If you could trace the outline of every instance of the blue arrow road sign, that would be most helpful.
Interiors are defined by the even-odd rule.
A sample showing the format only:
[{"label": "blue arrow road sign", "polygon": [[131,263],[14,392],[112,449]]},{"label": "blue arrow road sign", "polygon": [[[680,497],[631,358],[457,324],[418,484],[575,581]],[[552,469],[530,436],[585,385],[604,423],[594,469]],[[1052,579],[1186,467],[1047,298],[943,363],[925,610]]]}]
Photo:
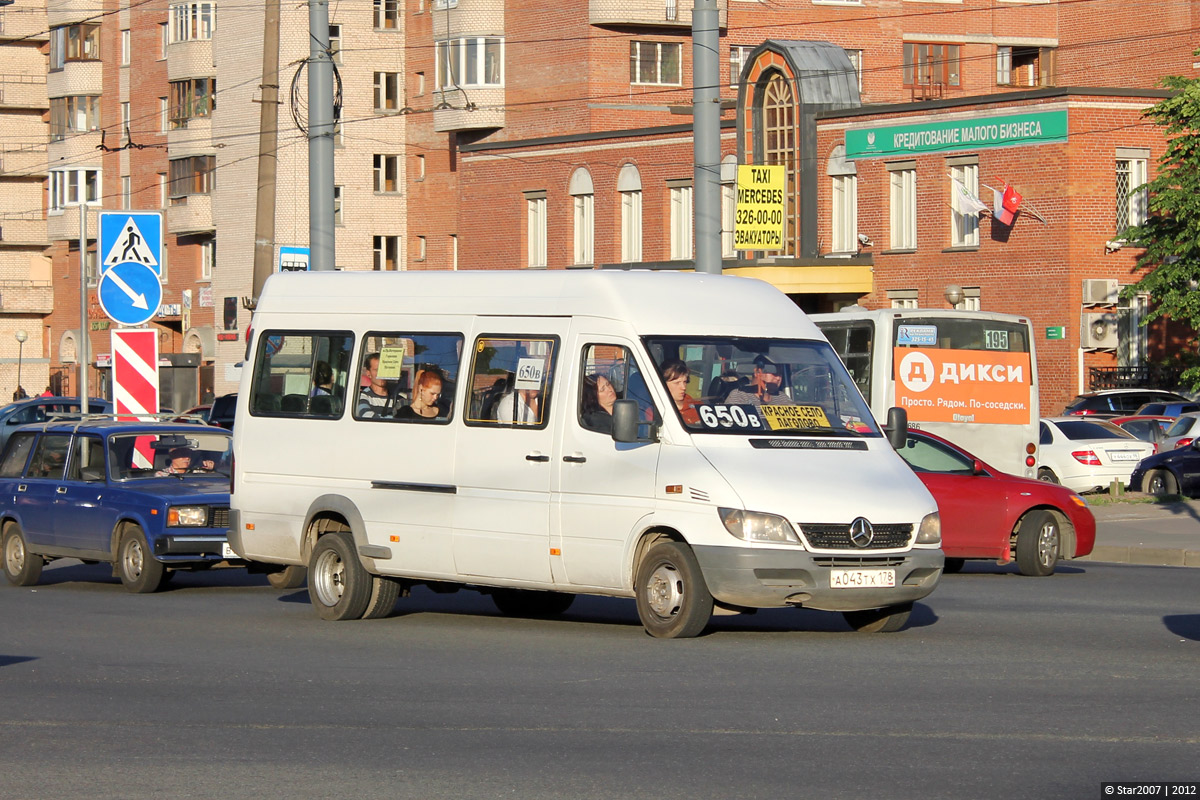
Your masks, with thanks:
[{"label": "blue arrow road sign", "polygon": [[108,268],[102,274],[97,292],[100,304],[107,315],[115,322],[126,325],[140,325],[153,317],[161,304],[163,291],[158,274],[149,266],[135,262],[122,262]]},{"label": "blue arrow road sign", "polygon": [[161,212],[102,211],[99,215],[99,234],[98,247],[101,254],[100,269],[102,273],[116,264],[129,262],[141,264],[152,269],[156,275],[161,275],[163,228]]}]

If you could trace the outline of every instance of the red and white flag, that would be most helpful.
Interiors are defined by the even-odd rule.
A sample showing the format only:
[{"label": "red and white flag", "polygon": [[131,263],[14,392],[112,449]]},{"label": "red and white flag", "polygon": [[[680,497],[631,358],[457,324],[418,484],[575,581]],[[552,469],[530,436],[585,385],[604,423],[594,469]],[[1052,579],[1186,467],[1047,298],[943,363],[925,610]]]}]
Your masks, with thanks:
[{"label": "red and white flag", "polygon": [[1022,196],[1011,186],[1006,183],[1003,189],[993,189],[994,197],[994,218],[1005,225],[1011,225],[1022,202]]}]

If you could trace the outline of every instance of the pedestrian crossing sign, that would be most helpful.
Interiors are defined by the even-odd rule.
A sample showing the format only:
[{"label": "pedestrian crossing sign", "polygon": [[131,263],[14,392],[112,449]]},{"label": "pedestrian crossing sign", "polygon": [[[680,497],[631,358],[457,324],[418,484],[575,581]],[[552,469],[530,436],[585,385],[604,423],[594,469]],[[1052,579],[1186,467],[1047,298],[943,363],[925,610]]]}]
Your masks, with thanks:
[{"label": "pedestrian crossing sign", "polygon": [[161,212],[103,211],[99,214],[99,250],[103,255],[100,265],[101,274],[116,265],[131,262],[147,267],[161,277],[163,226]]}]

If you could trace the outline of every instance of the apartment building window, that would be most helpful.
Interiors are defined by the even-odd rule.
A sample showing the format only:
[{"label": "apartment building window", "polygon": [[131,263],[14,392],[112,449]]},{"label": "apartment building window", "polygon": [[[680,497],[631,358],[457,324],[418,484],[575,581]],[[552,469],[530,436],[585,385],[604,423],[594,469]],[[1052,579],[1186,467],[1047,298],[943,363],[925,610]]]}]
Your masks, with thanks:
[{"label": "apartment building window", "polygon": [[963,287],[963,299],[953,306],[955,309],[969,311],[981,311],[981,291],[980,287]]},{"label": "apartment building window", "polygon": [[60,141],[70,134],[99,130],[101,97],[80,95],[49,99],[50,114],[50,141]]},{"label": "apartment building window", "polygon": [[425,72],[416,72],[414,75],[414,80],[415,84],[414,91],[414,96],[422,96],[425,92]]},{"label": "apartment building window", "polygon": [[52,28],[50,32],[50,47],[49,58],[51,71],[62,69],[66,61],[100,60],[100,25],[82,23]]},{"label": "apartment building window", "polygon": [[923,43],[903,43],[903,80],[905,86],[927,85],[950,86],[961,86],[960,59],[960,45],[954,45]]},{"label": "apartment building window", "polygon": [[980,242],[979,231],[979,211],[965,206],[969,199],[963,197],[956,183],[962,187],[972,198],[978,199],[979,195],[978,162],[971,161],[972,157],[951,160],[949,166],[951,181],[950,189],[951,193],[951,247],[978,247]]},{"label": "apartment building window", "polygon": [[373,252],[374,256],[373,269],[377,271],[393,271],[398,270],[400,249],[400,236],[373,236]]},{"label": "apartment building window", "polygon": [[857,174],[844,174],[832,176],[832,213],[831,228],[833,253],[854,253],[858,252],[857,229]]},{"label": "apartment building window", "polygon": [[131,181],[131,177],[127,175],[121,177],[121,208],[127,210],[131,208],[131,196],[132,192]]},{"label": "apartment building window", "polygon": [[753,46],[735,45],[731,45],[729,58],[730,76],[730,87],[734,89],[738,89],[740,84],[740,77],[750,53],[754,48]]},{"label": "apartment building window", "polygon": [[569,193],[573,199],[573,264],[594,264],[594,190],[590,173],[585,168],[579,168],[572,174],[569,184]]},{"label": "apartment building window", "polygon": [[169,185],[167,173],[158,173],[159,199],[159,206],[165,208],[168,204],[168,187]]},{"label": "apartment building window", "polygon": [[215,156],[192,156],[169,161],[170,176],[169,197],[171,205],[186,204],[188,195],[209,195],[215,188],[216,177],[215,168]]},{"label": "apartment building window", "polygon": [[620,198],[621,210],[621,261],[625,263],[642,261],[642,189],[639,170],[632,164],[624,164],[619,173],[617,186]]},{"label": "apartment building window", "polygon": [[860,92],[862,91],[863,57],[863,50],[859,49],[844,49],[854,69],[856,84]]},{"label": "apartment building window", "polygon": [[99,274],[97,262],[97,250],[93,247],[85,251],[84,256],[84,267],[88,288],[95,288],[98,284],[99,278]]},{"label": "apartment building window", "polygon": [[432,5],[432,9],[436,11],[456,8],[458,4],[457,0],[433,0]]},{"label": "apartment building window", "polygon": [[169,83],[171,93],[170,120],[172,128],[186,128],[190,119],[208,117],[215,106],[215,78],[194,78]]},{"label": "apartment building window", "polygon": [[671,85],[681,85],[681,65],[682,45],[678,43],[633,41],[630,44],[630,84]]},{"label": "apartment building window", "polygon": [[216,3],[212,2],[182,2],[169,5],[168,25],[170,33],[170,43],[200,40],[211,40],[215,25]]},{"label": "apartment building window", "polygon": [[534,191],[525,193],[527,212],[527,266],[533,268],[544,268],[547,264],[547,197],[545,191]]},{"label": "apartment building window", "polygon": [[170,28],[167,22],[159,23],[160,33],[160,47],[159,60],[165,60],[167,57],[167,51],[170,39]]},{"label": "apartment building window", "polygon": [[374,192],[379,193],[396,193],[400,192],[399,181],[399,168],[400,156],[394,155],[375,154],[373,158],[374,170]]},{"label": "apartment building window", "polygon": [[670,200],[670,259],[675,260],[693,258],[693,231],[692,188],[691,181],[668,181]]},{"label": "apartment building window", "polygon": [[333,188],[333,216],[335,226],[344,226],[343,209],[343,187],[336,184]]},{"label": "apartment building window", "polygon": [[416,236],[417,242],[416,253],[414,261],[419,262],[424,262],[427,258],[427,237],[423,236]]},{"label": "apartment building window", "polygon": [[400,22],[400,0],[374,0],[374,28],[382,30],[398,30]]},{"label": "apartment building window", "polygon": [[449,234],[449,241],[451,256],[451,270],[458,270],[458,237],[454,234]]},{"label": "apartment building window", "polygon": [[121,120],[121,127],[120,134],[123,139],[129,140],[131,136],[130,130],[131,118],[131,104],[127,101],[120,102]]},{"label": "apartment building window", "polygon": [[1024,47],[1016,46],[998,46],[996,53],[996,85],[1031,87],[1053,85],[1056,52],[1055,48]]},{"label": "apartment building window", "polygon": [[401,108],[400,95],[400,74],[395,72],[374,72],[374,111],[397,111]]},{"label": "apartment building window", "polygon": [[917,289],[887,290],[887,296],[889,300],[891,308],[902,309],[918,308],[918,302],[919,294]]},{"label": "apartment building window", "polygon": [[415,171],[414,179],[418,181],[423,181],[426,176],[426,163],[425,156],[419,154],[415,156]]},{"label": "apartment building window", "polygon": [[736,181],[737,161],[736,156],[730,155],[722,159],[721,170],[721,250],[722,258],[736,258],[737,252],[735,240],[736,214]]},{"label": "apartment building window", "polygon": [[889,172],[889,195],[890,248],[894,250],[910,250],[916,248],[916,175],[915,162],[910,161],[886,165]]},{"label": "apartment building window", "polygon": [[167,97],[159,97],[160,126],[160,132],[165,133],[169,130],[170,126],[170,112],[169,114],[170,104]]},{"label": "apartment building window", "polygon": [[51,170],[49,174],[49,182],[50,193],[49,204],[50,210],[60,212],[71,206],[77,206],[83,203],[90,206],[100,204],[101,170],[84,168],[82,169],[71,169]]},{"label": "apartment building window", "polygon": [[467,37],[436,42],[437,86],[442,89],[453,88],[457,86],[503,86],[503,37]]},{"label": "apartment building window", "polygon": [[121,57],[120,66],[127,66],[130,64],[131,52],[131,31],[128,29],[121,29]]},{"label": "apartment building window", "polygon": [[216,241],[215,237],[211,237],[204,240],[200,243],[200,280],[212,280],[216,256]]},{"label": "apartment building window", "polygon": [[342,32],[340,24],[329,24],[329,53],[332,60],[338,64],[342,64],[341,52]]},{"label": "apartment building window", "polygon": [[1147,172],[1149,151],[1130,148],[1118,148],[1116,164],[1116,234],[1122,237],[1130,227],[1141,225],[1146,221],[1148,213],[1148,196],[1144,185],[1147,181]]}]

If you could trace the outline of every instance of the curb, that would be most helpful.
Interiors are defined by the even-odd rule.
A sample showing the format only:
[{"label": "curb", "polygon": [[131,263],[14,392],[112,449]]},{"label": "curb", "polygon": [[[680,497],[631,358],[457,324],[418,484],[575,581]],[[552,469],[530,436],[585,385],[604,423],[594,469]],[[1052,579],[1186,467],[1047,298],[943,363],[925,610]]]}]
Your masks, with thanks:
[{"label": "curb", "polygon": [[1200,567],[1200,549],[1151,548],[1134,546],[1103,546],[1099,545],[1094,547],[1091,554],[1070,561],[1089,562],[1101,562],[1156,566]]}]

